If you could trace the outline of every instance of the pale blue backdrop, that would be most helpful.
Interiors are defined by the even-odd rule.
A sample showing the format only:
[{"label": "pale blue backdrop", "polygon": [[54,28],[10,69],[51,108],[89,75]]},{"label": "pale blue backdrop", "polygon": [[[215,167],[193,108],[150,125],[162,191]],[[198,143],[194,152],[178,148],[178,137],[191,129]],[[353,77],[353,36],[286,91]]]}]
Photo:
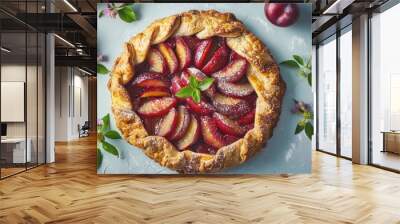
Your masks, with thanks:
[{"label": "pale blue backdrop", "polygon": [[[312,49],[311,24],[311,4],[300,4],[300,16],[298,21],[288,28],[281,28],[273,25],[264,17],[264,3],[190,3],[180,4],[142,3],[133,5],[139,19],[132,23],[126,23],[118,18],[103,17],[98,19],[97,32],[97,50],[108,57],[108,61],[102,63],[111,69],[114,60],[122,52],[122,46],[129,38],[145,29],[153,20],[185,11],[195,9],[201,10],[212,9],[224,12],[231,12],[244,23],[246,27],[265,43],[278,63],[289,58],[294,54],[310,57]],[[285,95],[282,113],[278,124],[274,131],[273,137],[268,141],[268,145],[258,154],[241,165],[221,172],[225,174],[258,174],[281,173],[308,173],[311,169],[311,142],[304,134],[294,135],[295,128],[300,117],[296,115],[291,114],[290,109],[293,104],[292,99],[296,98],[312,104],[313,96],[311,89],[305,80],[299,77],[294,70],[281,66],[281,74],[287,85],[287,90]],[[105,152],[102,164],[98,170],[98,174],[173,174],[177,172],[161,166],[147,157],[138,149],[130,145],[123,140],[117,140],[112,142],[119,148],[121,157],[117,158]],[[98,117],[100,118],[108,113],[112,114],[110,110],[111,101],[109,92],[106,87],[108,76],[98,75]],[[98,11],[105,9],[106,4],[98,4]],[[111,121],[112,128],[116,129],[113,117]]]}]

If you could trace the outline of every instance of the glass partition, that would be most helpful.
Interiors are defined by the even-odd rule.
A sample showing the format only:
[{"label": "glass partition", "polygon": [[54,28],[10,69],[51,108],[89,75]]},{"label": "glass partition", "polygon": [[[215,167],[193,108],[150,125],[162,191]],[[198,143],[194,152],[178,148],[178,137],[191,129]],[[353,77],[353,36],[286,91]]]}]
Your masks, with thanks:
[{"label": "glass partition", "polygon": [[26,32],[2,32],[1,37],[1,87],[1,122],[3,129],[1,144],[1,175],[4,177],[26,170],[27,163],[31,163],[31,152],[30,143],[27,143],[26,106],[27,74],[27,50],[26,46],[27,38]]},{"label": "glass partition", "polygon": [[1,49],[0,66],[0,88],[1,92],[0,105],[1,136],[0,153],[0,177],[1,179],[37,166],[45,162],[45,71],[44,67],[46,55],[45,50],[45,35],[39,31],[21,21],[16,17],[26,15],[25,12],[32,13],[37,13],[42,9],[43,1],[30,1],[27,5],[27,1],[0,1],[0,5],[1,9],[16,10],[10,13],[7,11],[0,11],[0,45]]}]

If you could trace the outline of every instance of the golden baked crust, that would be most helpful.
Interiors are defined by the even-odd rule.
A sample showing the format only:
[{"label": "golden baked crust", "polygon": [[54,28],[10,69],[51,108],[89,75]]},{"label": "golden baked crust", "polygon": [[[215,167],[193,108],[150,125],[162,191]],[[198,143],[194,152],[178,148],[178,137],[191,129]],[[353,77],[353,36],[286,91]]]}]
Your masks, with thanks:
[{"label": "golden baked crust", "polygon": [[[126,140],[131,144],[142,149],[147,156],[164,166],[182,173],[207,173],[216,171],[241,164],[261,149],[272,135],[273,129],[278,122],[286,83],[280,77],[279,68],[263,43],[230,13],[221,13],[215,10],[201,11],[194,10],[163,18],[155,21],[142,32],[134,36],[125,44],[123,53],[117,58],[113,67],[108,85],[112,98],[112,109],[117,126]],[[158,136],[150,136],[144,127],[140,118],[133,110],[134,106],[124,85],[135,77],[135,65],[144,61],[150,46],[164,41],[173,36],[188,36],[196,35],[200,40],[214,36],[226,37],[227,45],[241,56],[247,59],[250,65],[247,74],[248,79],[258,95],[256,106],[256,112],[254,128],[246,133],[244,137],[229,145],[220,148],[215,155],[198,153],[189,150],[179,151],[166,138]]]}]

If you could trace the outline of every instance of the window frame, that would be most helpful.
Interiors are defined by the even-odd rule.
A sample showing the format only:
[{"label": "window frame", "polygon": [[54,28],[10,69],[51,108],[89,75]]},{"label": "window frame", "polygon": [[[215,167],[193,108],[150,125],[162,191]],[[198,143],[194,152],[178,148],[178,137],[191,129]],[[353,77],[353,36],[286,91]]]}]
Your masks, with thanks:
[{"label": "window frame", "polygon": [[[340,52],[340,37],[348,32],[352,32],[352,23],[349,23],[344,27],[336,31],[337,32],[320,41],[316,45],[316,63],[317,67],[315,71],[316,71],[316,109],[315,113],[316,123],[316,151],[322,152],[327,154],[346,159],[347,160],[352,160],[352,158],[342,155],[341,151],[341,120],[340,116],[341,108],[340,109],[341,101],[340,79],[341,75]],[[319,114],[320,110],[319,101],[320,94],[318,90],[319,90],[319,86],[320,82],[319,77],[319,59],[320,59],[318,50],[321,44],[322,43],[330,41],[336,41],[336,62],[335,60],[336,66],[336,100],[336,149],[335,153],[330,152],[323,149],[318,146],[320,146],[319,139]]]},{"label": "window frame", "polygon": [[373,117],[372,108],[372,101],[373,97],[372,96],[373,92],[372,83],[372,69],[373,71],[372,64],[372,39],[373,41],[372,34],[372,21],[374,13],[383,13],[400,3],[395,0],[389,0],[382,5],[372,10],[368,10],[367,31],[367,44],[368,48],[367,59],[367,79],[368,87],[367,85],[368,90],[367,101],[367,115],[368,119],[367,130],[368,134],[367,138],[368,144],[368,152],[367,159],[368,165],[385,170],[397,173],[400,173],[400,170],[399,170],[385,166],[379,164],[373,163],[373,148],[372,115]]}]

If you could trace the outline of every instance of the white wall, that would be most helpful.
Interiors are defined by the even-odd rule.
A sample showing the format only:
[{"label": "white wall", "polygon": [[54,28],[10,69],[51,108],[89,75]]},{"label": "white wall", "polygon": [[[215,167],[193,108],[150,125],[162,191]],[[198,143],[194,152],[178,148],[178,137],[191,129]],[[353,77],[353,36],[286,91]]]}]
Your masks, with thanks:
[{"label": "white wall", "polygon": [[[1,81],[12,81],[25,82],[25,73],[26,75],[25,68],[26,70],[25,65],[13,64],[10,64],[6,65],[2,65],[1,68]],[[25,123],[23,122],[10,122],[12,123],[7,123],[7,137],[25,137]],[[33,67],[28,67],[28,71],[29,70]],[[1,108],[2,110],[6,110],[6,108]]]},{"label": "white wall", "polygon": [[88,119],[88,79],[83,73],[76,69],[71,67],[56,67],[55,76],[55,117],[55,141],[68,141],[79,138],[78,125],[83,125]]},{"label": "white wall", "polygon": [[[36,86],[36,80],[30,79],[30,74],[36,74],[36,66],[29,66],[25,67],[25,65],[13,64],[6,64],[1,66],[1,81],[7,82],[8,81],[26,82],[25,77],[26,73],[25,69],[27,69],[29,86]],[[7,133],[8,137],[25,137],[25,122],[7,122]],[[36,88],[27,88],[27,106],[34,107],[36,112]],[[31,127],[36,130],[36,123],[37,117],[36,113],[27,113],[27,119],[29,123],[28,125],[28,129]],[[2,108],[2,110],[7,110],[7,108]],[[28,138],[29,136],[30,131],[28,130]],[[35,135],[36,137],[36,131]]]},{"label": "white wall", "polygon": [[69,76],[67,75],[69,70],[67,67],[56,67],[55,70],[55,114],[54,112],[55,118],[55,141],[64,141],[68,140],[68,121],[67,117],[69,116],[68,111],[68,106],[69,108],[68,102],[69,98],[68,94],[69,90]]},{"label": "white wall", "polygon": [[74,90],[73,94],[74,102],[73,114],[74,114],[72,121],[72,128],[71,133],[73,137],[74,138],[78,138],[79,133],[78,132],[78,124],[83,125],[85,121],[88,121],[88,78],[85,76],[80,76],[84,73],[79,72],[77,76],[76,73],[77,69],[76,71],[75,69],[74,82]]}]

